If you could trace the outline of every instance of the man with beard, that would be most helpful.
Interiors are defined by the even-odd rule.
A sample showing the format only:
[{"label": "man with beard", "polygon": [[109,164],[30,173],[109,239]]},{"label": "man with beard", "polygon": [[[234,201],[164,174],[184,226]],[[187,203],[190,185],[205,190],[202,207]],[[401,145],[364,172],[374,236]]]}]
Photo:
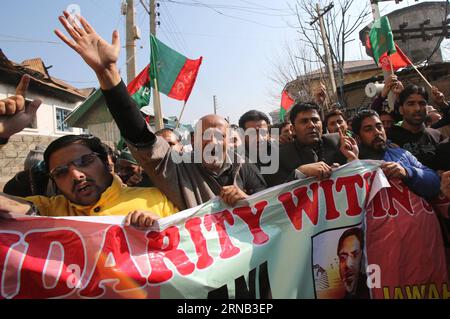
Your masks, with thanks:
[{"label": "man with beard", "polygon": [[353,131],[359,143],[359,159],[385,160],[381,167],[387,178],[400,179],[414,192],[418,195],[430,199],[436,197],[439,193],[439,177],[435,171],[422,164],[408,151],[397,146],[394,146],[387,141],[385,130],[378,114],[373,110],[364,110],[356,114],[352,122]]},{"label": "man with beard", "polygon": [[366,276],[360,273],[362,252],[363,248],[363,239],[364,237],[361,228],[356,227],[345,230],[338,241],[337,253],[339,261],[339,271],[346,293],[343,299],[369,299],[369,291],[366,282]]},{"label": "man with beard", "polygon": [[49,197],[43,196],[31,196],[23,198],[13,197],[0,193],[0,211],[4,213],[27,214],[35,214],[45,216],[97,216],[122,215],[129,213],[126,218],[125,225],[132,225],[142,227],[151,226],[156,219],[174,214],[177,210],[157,188],[141,188],[123,187],[120,178],[109,171],[107,163],[107,155],[99,139],[93,136],[73,135],[65,135],[52,142],[47,148],[44,155],[44,160],[48,175],[55,184],[61,195]]},{"label": "man with beard", "polygon": [[400,113],[403,117],[403,121],[401,126],[393,126],[388,132],[388,136],[391,141],[411,153],[423,164],[431,168],[435,169],[435,163],[436,151],[438,144],[442,142],[445,138],[438,130],[426,126],[425,123],[427,113],[426,105],[427,107],[428,94],[424,87],[410,84],[406,86],[399,96]]},{"label": "man with beard", "polygon": [[321,179],[325,179],[331,177],[332,167],[341,165],[358,158],[358,148],[356,142],[353,138],[344,135],[340,130],[336,133],[322,135],[322,123],[319,112],[319,105],[312,103],[306,103],[300,102],[292,107],[290,114],[290,118],[296,139],[291,143],[285,144],[280,146],[279,157],[279,170],[274,174],[267,174],[263,176],[270,187],[293,180],[297,178],[311,177],[312,176]]},{"label": "man with beard", "polygon": [[[101,141],[96,137],[83,135],[65,135],[53,141],[46,149],[44,153],[44,170],[62,195],[49,197],[45,196],[31,196],[23,198],[15,197],[0,193],[0,214],[37,214],[45,216],[87,216],[122,215],[129,213],[125,220],[125,225],[147,227],[162,216],[168,216],[178,211],[159,190],[152,188],[133,188],[123,187],[120,178],[111,172],[108,163],[108,153]],[[16,90],[16,95],[0,101],[0,148],[6,144],[11,136],[21,131],[31,123],[40,104],[41,100],[35,100],[26,106],[25,95],[30,80],[30,76],[24,75],[21,80]]]},{"label": "man with beard", "polygon": [[124,83],[121,78],[117,65],[120,48],[120,41],[118,32],[114,30],[111,45],[97,34],[95,30],[83,17],[79,17],[81,27],[70,17],[68,13],[64,11],[64,16],[60,16],[59,20],[72,39],[67,38],[61,31],[55,30],[56,35],[65,43],[80,55],[96,74],[106,101],[107,106],[128,146],[133,156],[142,167],[152,181],[178,208],[183,209],[194,207],[208,201],[216,196],[220,196],[226,204],[233,205],[238,201],[265,188],[264,179],[247,163],[231,163],[230,158],[227,153],[229,140],[228,131],[229,124],[223,117],[212,114],[202,117],[199,121],[195,131],[194,152],[180,155],[171,149],[170,145],[161,136],[156,136],[142,117],[134,101],[130,96]]}]

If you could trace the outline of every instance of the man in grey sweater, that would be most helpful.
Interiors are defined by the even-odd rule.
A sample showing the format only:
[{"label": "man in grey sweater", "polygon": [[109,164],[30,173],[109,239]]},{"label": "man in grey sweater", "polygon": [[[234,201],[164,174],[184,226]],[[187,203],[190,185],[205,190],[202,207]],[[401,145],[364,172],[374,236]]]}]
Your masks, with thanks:
[{"label": "man in grey sweater", "polygon": [[116,65],[119,56],[120,44],[118,31],[114,31],[111,44],[102,39],[84,18],[80,17],[81,27],[64,11],[64,15],[58,18],[72,39],[67,38],[61,31],[55,30],[56,35],[70,47],[75,50],[94,71],[98,79],[109,109],[128,145],[130,150],[134,157],[144,169],[153,182],[180,210],[196,206],[205,202],[216,196],[220,196],[228,205],[234,205],[237,201],[245,198],[249,195],[264,189],[266,185],[258,170],[248,163],[232,163],[228,154],[228,124],[222,117],[215,115],[207,115],[200,119],[197,135],[195,150],[199,146],[197,154],[184,154],[181,160],[178,154],[173,154],[169,145],[163,138],[157,137],[141,116],[138,109],[128,93],[127,89],[121,78]]}]

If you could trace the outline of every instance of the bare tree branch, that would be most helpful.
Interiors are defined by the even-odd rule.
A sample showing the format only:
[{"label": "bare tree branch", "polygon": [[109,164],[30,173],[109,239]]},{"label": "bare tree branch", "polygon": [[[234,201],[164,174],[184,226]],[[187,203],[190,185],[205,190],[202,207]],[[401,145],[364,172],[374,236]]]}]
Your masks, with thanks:
[{"label": "bare tree branch", "polygon": [[[294,46],[287,46],[283,62],[284,67],[280,67],[280,62],[278,62],[279,67],[274,68],[280,73],[271,77],[280,81],[289,81],[289,79],[297,79],[307,86],[308,82],[303,79],[309,77],[308,73],[314,68],[318,70],[322,79],[326,63],[323,53],[324,51],[323,44],[321,40],[319,22],[317,21],[310,26],[310,22],[317,18],[316,1],[323,7],[329,4],[331,0],[296,0],[295,5],[288,5],[292,13],[296,15],[296,24],[290,23],[289,26],[298,30],[299,40]],[[340,87],[343,86],[345,78],[344,67],[344,62],[346,58],[347,49],[347,45],[355,33],[362,24],[366,22],[370,14],[369,6],[363,5],[355,13],[354,7],[362,2],[353,0],[334,0],[335,6],[323,16],[326,33],[326,37],[330,45],[330,51],[333,67],[336,72],[336,79]],[[345,95],[340,98],[345,101]],[[288,82],[284,82],[284,86]]]}]

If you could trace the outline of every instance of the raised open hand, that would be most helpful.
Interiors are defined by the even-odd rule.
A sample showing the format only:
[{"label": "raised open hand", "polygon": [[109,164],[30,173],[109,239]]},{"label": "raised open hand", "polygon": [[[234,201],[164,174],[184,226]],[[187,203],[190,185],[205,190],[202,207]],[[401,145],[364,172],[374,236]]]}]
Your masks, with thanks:
[{"label": "raised open hand", "polygon": [[106,41],[98,35],[93,27],[89,24],[87,20],[80,16],[77,17],[80,22],[82,27],[78,25],[74,18],[64,11],[64,16],[59,16],[59,20],[66,30],[71,35],[72,40],[68,38],[59,30],[55,30],[55,34],[64,42],[79,54],[88,65],[98,74],[110,69],[114,67],[119,57],[120,45],[119,33],[115,30],[112,35],[112,40],[111,44]]}]

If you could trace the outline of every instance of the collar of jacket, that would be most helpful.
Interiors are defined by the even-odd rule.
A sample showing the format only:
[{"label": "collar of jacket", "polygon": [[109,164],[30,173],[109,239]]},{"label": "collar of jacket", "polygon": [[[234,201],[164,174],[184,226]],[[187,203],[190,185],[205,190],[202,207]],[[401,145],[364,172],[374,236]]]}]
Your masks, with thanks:
[{"label": "collar of jacket", "polygon": [[95,204],[88,206],[79,205],[74,203],[70,202],[70,206],[78,211],[82,211],[87,215],[89,215],[90,210],[94,209],[99,208],[99,212],[106,203],[110,203],[117,200],[119,197],[123,187],[124,187],[122,181],[119,176],[113,174],[113,180],[110,186],[102,193],[100,198]]}]

